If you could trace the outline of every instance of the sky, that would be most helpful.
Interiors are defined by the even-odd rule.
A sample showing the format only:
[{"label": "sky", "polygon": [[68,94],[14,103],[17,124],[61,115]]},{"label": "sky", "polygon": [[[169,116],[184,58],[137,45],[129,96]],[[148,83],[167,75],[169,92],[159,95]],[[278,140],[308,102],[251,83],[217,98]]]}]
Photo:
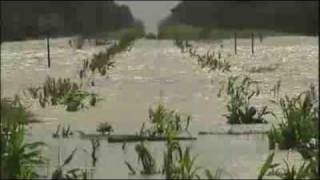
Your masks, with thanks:
[{"label": "sky", "polygon": [[146,32],[150,32],[157,33],[157,24],[163,19],[170,14],[170,10],[174,7],[180,2],[178,1],[114,1],[117,2],[115,3],[128,5],[134,17],[143,21],[145,28]]}]

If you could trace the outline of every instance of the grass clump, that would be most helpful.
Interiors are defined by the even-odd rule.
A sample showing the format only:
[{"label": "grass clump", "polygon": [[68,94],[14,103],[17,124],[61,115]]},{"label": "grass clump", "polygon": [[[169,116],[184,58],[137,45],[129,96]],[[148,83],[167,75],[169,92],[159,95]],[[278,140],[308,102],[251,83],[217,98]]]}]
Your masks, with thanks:
[{"label": "grass clump", "polygon": [[318,114],[318,102],[317,97],[314,86],[311,86],[309,90],[301,93],[296,97],[289,98],[288,96],[283,97],[285,98],[280,98],[279,102],[273,102],[280,106],[282,114],[282,118],[277,118],[280,122],[278,127],[273,126],[268,135],[269,141],[270,149],[274,149],[277,144],[279,149],[284,149],[297,148],[306,144],[310,143],[313,139],[317,139],[319,133],[318,126],[319,121]]},{"label": "grass clump", "polygon": [[[254,96],[257,96],[261,93],[256,83],[248,77],[243,77],[241,81],[239,76],[232,76],[228,78],[227,87],[222,86],[218,94],[219,98],[225,88],[225,93],[228,99],[227,106],[228,114],[224,115],[226,117],[229,124],[245,124],[264,123],[268,123],[264,117],[264,116],[268,114],[273,114],[272,112],[267,110],[267,106],[265,106],[260,110],[256,107],[252,105],[251,100]],[[255,89],[251,86],[256,85]]]},{"label": "grass clump", "polygon": [[97,99],[97,95],[93,93],[90,93],[80,89],[79,85],[77,83],[73,82],[68,78],[64,79],[61,78],[57,79],[50,77],[48,77],[41,87],[33,88],[28,88],[28,92],[33,99],[38,99],[39,103],[43,109],[47,105],[53,105],[53,106],[57,105],[62,104],[66,106],[66,111],[72,112],[77,111],[82,108],[86,107],[85,100],[89,100],[91,106],[95,106]]}]

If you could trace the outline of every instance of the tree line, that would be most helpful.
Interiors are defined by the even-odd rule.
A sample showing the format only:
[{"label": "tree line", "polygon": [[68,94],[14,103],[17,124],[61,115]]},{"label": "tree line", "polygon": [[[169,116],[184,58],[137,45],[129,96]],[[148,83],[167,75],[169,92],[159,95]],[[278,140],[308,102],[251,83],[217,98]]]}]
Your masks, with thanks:
[{"label": "tree line", "polygon": [[267,29],[291,33],[296,33],[310,35],[314,35],[318,34],[318,11],[319,5],[318,1],[245,1],[183,1],[170,11],[172,13],[159,24],[160,29],[163,27],[176,24],[186,24],[211,29],[215,28],[220,29]]},{"label": "tree line", "polygon": [[[143,28],[142,22],[134,18],[129,8],[125,5],[119,5],[112,1],[1,1],[1,40],[22,40],[26,38],[32,38],[41,36],[50,31],[51,34],[56,35],[70,35],[75,34],[90,35],[98,33],[117,30],[123,28],[137,26]],[[48,17],[52,19],[51,27],[43,27],[43,20]]]}]

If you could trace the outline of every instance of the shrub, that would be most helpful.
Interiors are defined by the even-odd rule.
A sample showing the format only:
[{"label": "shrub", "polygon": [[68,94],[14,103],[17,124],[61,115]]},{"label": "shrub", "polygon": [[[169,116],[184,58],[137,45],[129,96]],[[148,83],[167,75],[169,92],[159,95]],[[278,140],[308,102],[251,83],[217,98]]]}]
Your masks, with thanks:
[{"label": "shrub", "polygon": [[[274,114],[267,110],[267,106],[265,106],[260,110],[251,104],[251,99],[255,96],[259,96],[260,92],[257,85],[255,90],[251,86],[255,84],[250,78],[246,76],[247,77],[242,78],[242,81],[238,81],[241,76],[232,76],[228,78],[226,90],[226,94],[228,99],[227,106],[228,114],[224,115],[227,119],[229,124],[244,124],[263,123],[267,123],[264,116],[268,114]],[[218,97],[220,97],[223,90],[224,90],[224,86],[222,86],[218,93]]]},{"label": "shrub", "polygon": [[301,93],[296,97],[290,98],[286,95],[284,98],[280,98],[279,102],[272,101],[279,105],[281,109],[283,117],[278,119],[280,122],[279,127],[273,126],[268,135],[269,139],[269,143],[270,149],[274,149],[277,144],[279,149],[283,149],[296,148],[304,145],[308,143],[313,139],[317,139],[319,133],[318,126],[317,127],[319,121],[318,117],[318,113],[317,96],[313,85],[309,90]]}]

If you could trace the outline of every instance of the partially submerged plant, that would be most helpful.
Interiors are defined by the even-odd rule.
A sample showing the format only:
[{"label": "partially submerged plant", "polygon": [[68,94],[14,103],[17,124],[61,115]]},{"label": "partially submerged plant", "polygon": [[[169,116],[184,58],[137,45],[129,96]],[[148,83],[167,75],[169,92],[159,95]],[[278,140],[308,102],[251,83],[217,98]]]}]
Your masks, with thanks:
[{"label": "partially submerged plant", "polygon": [[151,154],[149,150],[142,141],[139,145],[138,143],[135,147],[135,150],[138,155],[138,162],[141,162],[143,169],[141,172],[141,174],[152,174],[156,173],[156,162],[152,155]]},{"label": "partially submerged plant", "polygon": [[313,154],[312,158],[306,159],[305,159],[302,165],[298,167],[297,169],[295,165],[290,166],[288,162],[289,161],[284,160],[284,163],[285,167],[278,167],[281,165],[278,163],[273,163],[274,153],[273,151],[268,157],[260,170],[258,177],[259,180],[263,179],[263,177],[268,176],[275,176],[281,179],[319,179],[319,156],[318,152]]},{"label": "partially submerged plant", "polygon": [[100,143],[99,139],[91,139],[92,151],[91,155],[92,161],[92,166],[95,167],[96,165],[96,163],[98,159],[96,155],[96,153],[99,147],[100,147]]},{"label": "partially submerged plant", "polygon": [[113,129],[111,125],[107,122],[103,122],[99,124],[97,128],[97,132],[98,132],[102,134],[108,133],[109,135],[112,131],[113,133]]},{"label": "partially submerged plant", "polygon": [[319,121],[318,114],[318,102],[317,97],[314,86],[311,86],[310,90],[301,93],[296,97],[290,98],[286,95],[285,98],[280,98],[279,102],[273,102],[278,104],[281,108],[283,118],[279,119],[280,123],[278,127],[273,126],[268,135],[270,148],[274,149],[276,144],[279,147],[277,148],[282,149],[297,148],[309,143],[313,139],[317,139],[319,134],[318,125]]},{"label": "partially submerged plant", "polygon": [[56,131],[57,132],[53,133],[53,138],[60,138],[60,137],[64,138],[68,138],[72,136],[73,134],[72,130],[71,132],[71,127],[69,124],[66,128],[63,124],[62,129],[60,132],[61,125],[59,124],[57,127]]},{"label": "partially submerged plant", "polygon": [[67,166],[72,160],[77,150],[76,147],[72,152],[64,161],[62,165],[58,165],[58,166],[52,174],[51,177],[51,179],[85,179],[86,175],[86,173],[84,173],[78,168],[74,168],[69,170],[65,170],[65,166]]},{"label": "partially submerged plant", "polygon": [[107,71],[114,67],[115,62],[112,59],[115,55],[124,51],[127,51],[137,37],[136,33],[127,32],[129,33],[126,33],[120,38],[119,43],[114,43],[111,47],[107,48],[105,52],[101,52],[99,53],[94,55],[93,59],[88,63],[84,63],[83,66],[82,71],[81,69],[80,74],[86,72],[89,66],[93,74],[94,73],[96,69],[102,76],[106,75]]},{"label": "partially submerged plant", "polygon": [[184,117],[177,112],[165,108],[164,105],[160,104],[154,109],[150,108],[149,111],[149,121],[152,125],[152,127],[146,130],[145,131],[143,127],[141,131],[140,129],[140,134],[143,134],[151,136],[158,136],[167,135],[169,131],[174,131],[181,132],[184,130],[188,131],[189,126],[191,121],[191,116]]},{"label": "partially submerged plant", "polygon": [[189,41],[185,41],[178,39],[175,40],[175,45],[180,49],[182,53],[190,53],[188,54],[192,57],[196,57],[199,65],[202,69],[207,68],[208,70],[208,72],[219,70],[223,71],[222,72],[226,71],[230,71],[231,66],[229,62],[224,59],[222,59],[221,54],[219,51],[217,54],[218,55],[217,57],[215,52],[210,53],[210,51],[203,55],[199,54],[198,55],[196,51],[192,46],[192,45],[187,42]]},{"label": "partially submerged plant", "polygon": [[[97,95],[93,93],[89,93],[80,89],[79,85],[77,83],[73,82],[72,83],[70,79],[63,79],[61,78],[57,79],[49,77],[48,77],[42,86],[37,88],[29,88],[28,90],[32,97],[38,99],[41,106],[41,107],[45,107],[48,104],[55,105],[62,104],[66,106],[66,110],[69,111],[77,111],[81,108],[82,108],[86,107],[84,101],[89,98],[94,99],[92,98],[97,99],[96,97]],[[92,102],[91,105],[93,105]]]},{"label": "partially submerged plant", "polygon": [[[191,154],[191,148],[187,146],[184,150],[181,146],[178,141],[172,139],[176,136],[177,132],[173,131],[172,131],[170,132],[169,132],[167,141],[166,146],[166,150],[164,153],[163,160],[164,160],[162,173],[164,174],[166,179],[201,179],[200,173],[199,172],[202,168],[195,165],[195,163],[196,157],[192,157]],[[204,170],[204,171],[207,178],[210,179],[220,179],[221,177],[221,171],[216,171],[215,175],[211,175],[213,174],[207,169]]]},{"label": "partially submerged plant", "polygon": [[[243,78],[242,77],[242,81],[238,81],[240,77],[238,75],[229,77],[226,89],[226,94],[228,98],[227,108],[228,114],[224,116],[229,120],[227,122],[231,124],[242,124],[263,123],[267,123],[264,116],[268,114],[274,114],[270,111],[267,111],[267,106],[265,106],[260,110],[251,104],[251,99],[255,96],[259,96],[260,92],[257,85],[255,89],[251,88],[255,83],[247,76]],[[222,86],[218,93],[218,97],[220,97],[223,90],[224,90],[224,86]]]}]

